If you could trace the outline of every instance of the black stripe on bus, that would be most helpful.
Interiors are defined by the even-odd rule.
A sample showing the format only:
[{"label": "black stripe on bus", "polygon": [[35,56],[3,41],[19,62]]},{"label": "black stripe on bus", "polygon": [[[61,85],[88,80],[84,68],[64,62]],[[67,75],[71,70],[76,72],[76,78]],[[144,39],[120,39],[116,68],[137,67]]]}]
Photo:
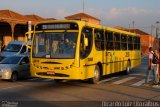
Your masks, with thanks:
[{"label": "black stripe on bus", "polygon": [[42,62],[40,63],[52,64],[61,64],[63,63],[55,62]]},{"label": "black stripe on bus", "polygon": [[95,64],[88,64],[90,65],[85,64],[84,66],[92,66],[97,65],[97,63]]},{"label": "black stripe on bus", "polygon": [[[123,62],[127,61],[129,60],[125,60],[121,61],[115,61],[113,62],[101,63],[104,64],[108,65],[110,63]],[[86,66],[92,66],[97,65],[97,63],[95,64],[83,65]],[[139,59],[130,59],[133,60],[141,60]]]}]

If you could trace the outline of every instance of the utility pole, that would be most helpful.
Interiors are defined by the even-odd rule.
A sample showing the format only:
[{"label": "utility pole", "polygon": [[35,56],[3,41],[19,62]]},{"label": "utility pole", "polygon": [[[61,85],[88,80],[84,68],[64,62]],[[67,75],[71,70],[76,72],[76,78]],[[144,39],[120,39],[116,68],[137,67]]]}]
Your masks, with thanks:
[{"label": "utility pole", "polygon": [[84,7],[85,9],[84,5],[85,7],[84,0],[83,1],[83,14],[84,12]]},{"label": "utility pole", "polygon": [[130,31],[130,23],[129,25],[129,33]]},{"label": "utility pole", "polygon": [[156,38],[158,38],[159,32],[159,26],[158,26],[160,22],[158,21],[156,21],[157,26],[156,27]]},{"label": "utility pole", "polygon": [[158,21],[156,21],[156,25],[157,23],[156,28],[156,38],[158,41],[157,45],[158,49],[160,47],[159,44],[160,46],[158,37],[159,35],[159,26],[158,26],[160,22]]},{"label": "utility pole", "polygon": [[153,47],[153,39],[152,41],[153,35],[153,30],[154,26],[152,24],[151,26],[151,42],[150,46]]},{"label": "utility pole", "polygon": [[153,30],[154,26],[152,24],[151,26],[151,36],[153,36]]},{"label": "utility pole", "polygon": [[[32,21],[28,21],[28,31],[31,31],[32,29]],[[29,40],[31,40],[31,34],[29,34],[28,37]]]},{"label": "utility pole", "polygon": [[134,33],[135,33],[134,24],[136,23],[134,21],[132,22],[133,26]]}]

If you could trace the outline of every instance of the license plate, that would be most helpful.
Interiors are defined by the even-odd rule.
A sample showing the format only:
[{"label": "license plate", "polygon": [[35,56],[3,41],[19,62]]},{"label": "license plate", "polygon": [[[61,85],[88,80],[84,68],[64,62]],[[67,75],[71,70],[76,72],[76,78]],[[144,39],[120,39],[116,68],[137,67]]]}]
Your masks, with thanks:
[{"label": "license plate", "polygon": [[50,75],[55,75],[55,72],[51,71],[48,71],[47,74]]}]

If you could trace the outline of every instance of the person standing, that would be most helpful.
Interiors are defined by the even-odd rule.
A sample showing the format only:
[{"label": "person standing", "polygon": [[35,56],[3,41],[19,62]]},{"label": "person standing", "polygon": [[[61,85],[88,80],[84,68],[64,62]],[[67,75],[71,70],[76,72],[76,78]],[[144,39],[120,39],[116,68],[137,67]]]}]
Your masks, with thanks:
[{"label": "person standing", "polygon": [[146,76],[145,83],[148,84],[150,80],[150,72],[154,73],[153,74],[153,76],[154,84],[158,84],[157,83],[156,79],[157,81],[156,77],[157,65],[158,64],[153,63],[154,54],[155,54],[152,47],[150,47],[149,50],[149,57],[148,55],[149,59],[149,63]]},{"label": "person standing", "polygon": [[[155,79],[155,85],[158,85],[159,81],[159,59],[160,61],[159,57],[157,49],[156,51],[155,49],[153,57],[157,57],[156,58],[157,59],[156,62],[156,69],[155,74],[156,78],[155,76],[156,81]],[[153,61],[152,60],[152,62],[153,62]],[[154,59],[155,59],[155,58],[154,58]]]},{"label": "person standing", "polygon": [[160,83],[160,48],[159,51],[159,62],[158,73],[158,77]]},{"label": "person standing", "polygon": [[0,53],[2,50],[2,41],[0,41]]}]

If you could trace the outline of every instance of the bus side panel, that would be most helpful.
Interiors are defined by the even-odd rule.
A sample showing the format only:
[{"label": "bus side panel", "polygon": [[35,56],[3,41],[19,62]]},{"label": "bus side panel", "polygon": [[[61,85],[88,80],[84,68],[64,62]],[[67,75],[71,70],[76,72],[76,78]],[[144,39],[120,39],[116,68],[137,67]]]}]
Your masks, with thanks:
[{"label": "bus side panel", "polygon": [[84,67],[84,78],[88,79],[89,78],[93,78],[94,74],[94,72],[95,68],[98,63],[101,63],[102,67],[101,65],[102,68],[99,69],[101,69],[101,73],[103,73],[103,66],[104,68],[103,62],[104,52],[102,51],[96,51],[93,47],[93,49],[90,55],[86,58],[80,61],[82,63],[80,65],[83,69]]},{"label": "bus side panel", "polygon": [[115,72],[118,72],[122,70],[122,57],[123,55],[124,57],[123,52],[119,51],[115,51],[115,58],[114,56],[115,60],[114,64]]},{"label": "bus side panel", "polygon": [[105,74],[110,74],[114,73],[114,58],[115,60],[114,56],[115,58],[114,53],[115,55],[114,51],[107,51],[106,54],[106,61],[107,65],[106,69]]},{"label": "bus side panel", "polygon": [[141,63],[141,55],[139,50],[134,50],[136,51],[132,51],[132,55],[131,64],[131,68],[133,68],[137,66]]}]

